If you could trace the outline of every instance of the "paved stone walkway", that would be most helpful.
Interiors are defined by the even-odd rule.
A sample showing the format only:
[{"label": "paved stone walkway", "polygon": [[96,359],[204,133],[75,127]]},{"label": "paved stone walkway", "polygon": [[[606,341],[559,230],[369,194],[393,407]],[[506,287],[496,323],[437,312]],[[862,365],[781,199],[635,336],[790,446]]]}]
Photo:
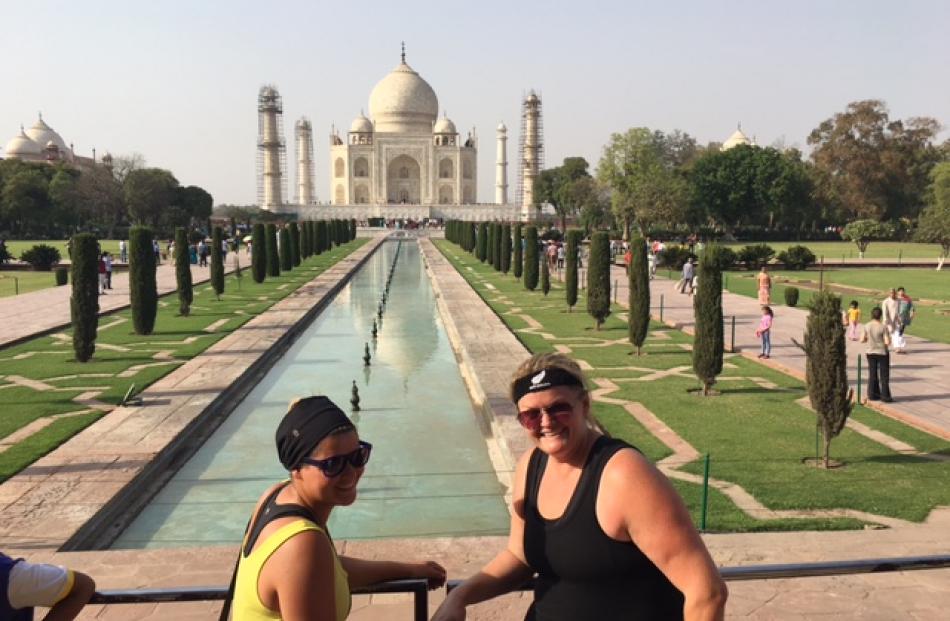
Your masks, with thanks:
[{"label": "paved stone walkway", "polygon": [[[0,298],[0,347],[21,341],[34,335],[58,329],[71,324],[70,305],[71,285],[48,288],[16,296]],[[114,272],[112,279],[112,289],[99,297],[100,313],[105,313],[129,307],[129,272]],[[156,280],[159,296],[177,290],[174,263],[167,261],[157,267]],[[195,285],[208,281],[210,277],[210,268],[191,265],[192,277]],[[241,251],[239,258],[242,269],[250,266],[249,256]],[[226,268],[228,273],[234,270],[233,253],[229,253]]]},{"label": "paved stone walkway", "polygon": [[[946,439],[950,439],[950,346],[909,335],[907,355],[891,355],[891,388],[895,403],[868,402],[868,406]],[[792,338],[801,343],[808,311],[777,303],[772,306],[775,316],[773,328],[771,358],[762,363],[804,379],[805,367],[805,353],[792,343]],[[761,316],[761,307],[755,299],[733,293],[723,292],[723,310],[726,323],[725,336],[727,349],[731,339],[731,316],[736,317],[735,349],[746,356],[756,360],[760,347],[759,339],[753,334]],[[694,322],[691,297],[674,291],[675,282],[658,277],[651,281],[651,303],[654,315],[658,315],[661,294],[663,298],[663,320],[692,334]],[[858,358],[863,356],[866,347],[861,343],[847,340],[849,377],[856,384]],[[617,301],[626,306],[628,292],[626,276],[622,267],[613,266],[611,275],[614,282],[618,283]],[[864,383],[862,398],[866,397],[867,364],[862,360]]]}]

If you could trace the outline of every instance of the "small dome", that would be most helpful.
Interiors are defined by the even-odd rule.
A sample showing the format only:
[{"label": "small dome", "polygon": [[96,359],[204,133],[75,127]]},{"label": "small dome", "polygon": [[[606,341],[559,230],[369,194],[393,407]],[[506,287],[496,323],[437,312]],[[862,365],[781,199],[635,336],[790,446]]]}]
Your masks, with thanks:
[{"label": "small dome", "polygon": [[6,145],[4,151],[6,157],[40,156],[43,152],[41,145],[35,142],[26,134],[21,125],[20,133],[9,141]]},{"label": "small dome", "polygon": [[418,133],[429,133],[438,113],[438,100],[432,87],[407,64],[403,61],[374,87],[370,96],[369,106],[370,115],[376,123],[376,129],[381,132]]},{"label": "small dome", "polygon": [[47,143],[52,142],[57,146],[59,150],[65,152],[67,148],[65,143],[61,136],[45,123],[40,115],[38,119],[34,124],[26,133],[32,141],[40,145],[47,145]]},{"label": "small dome", "polygon": [[350,133],[371,133],[374,131],[373,126],[371,121],[361,113],[353,121],[350,128]]},{"label": "small dome", "polygon": [[507,128],[503,122],[498,125],[497,130],[499,132],[507,132]]},{"label": "small dome", "polygon": [[455,125],[447,116],[443,116],[434,124],[433,133],[440,134],[457,134],[457,130]]},{"label": "small dome", "polygon": [[748,137],[738,128],[722,145],[721,150],[724,151],[740,145],[750,145],[752,144]]}]

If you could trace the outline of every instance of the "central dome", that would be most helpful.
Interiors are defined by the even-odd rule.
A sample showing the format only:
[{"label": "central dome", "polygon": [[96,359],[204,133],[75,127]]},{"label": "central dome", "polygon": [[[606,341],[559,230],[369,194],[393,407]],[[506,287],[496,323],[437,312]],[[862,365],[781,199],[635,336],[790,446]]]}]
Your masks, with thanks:
[{"label": "central dome", "polygon": [[369,104],[370,116],[374,119],[377,132],[412,133],[430,133],[438,113],[438,100],[431,86],[403,61],[375,86],[370,96]]}]

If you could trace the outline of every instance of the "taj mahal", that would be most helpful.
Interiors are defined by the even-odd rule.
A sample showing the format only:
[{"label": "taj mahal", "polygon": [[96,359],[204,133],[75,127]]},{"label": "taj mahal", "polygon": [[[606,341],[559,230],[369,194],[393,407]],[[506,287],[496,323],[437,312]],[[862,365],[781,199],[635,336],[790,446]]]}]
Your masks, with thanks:
[{"label": "taj mahal", "polygon": [[540,170],[540,98],[532,92],[526,99],[517,196],[514,201],[508,201],[507,127],[501,122],[496,129],[495,202],[478,202],[478,136],[474,127],[462,135],[443,110],[441,118],[438,96],[432,86],[407,63],[404,45],[399,64],[376,84],[369,95],[368,116],[361,110],[345,134],[332,125],[329,137],[329,198],[323,205],[314,201],[312,127],[308,118],[295,122],[296,190],[293,199],[287,200],[285,146],[282,131],[282,102],[275,86],[262,86],[258,99],[259,125],[258,156],[258,198],[262,208],[281,213],[294,212],[305,218],[449,218],[470,220],[503,219],[512,220],[530,218],[533,182]]}]

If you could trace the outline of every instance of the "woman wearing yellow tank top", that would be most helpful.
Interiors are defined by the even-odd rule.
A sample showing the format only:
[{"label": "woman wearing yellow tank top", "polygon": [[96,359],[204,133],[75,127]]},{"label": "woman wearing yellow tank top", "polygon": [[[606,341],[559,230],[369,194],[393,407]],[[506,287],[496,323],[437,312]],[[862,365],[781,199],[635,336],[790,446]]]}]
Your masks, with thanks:
[{"label": "woman wearing yellow tank top", "polygon": [[432,588],[445,582],[445,570],[435,562],[370,561],[337,555],[326,526],[333,507],[351,505],[356,499],[358,482],[370,455],[371,445],[360,440],[355,427],[342,411],[327,398],[320,396],[294,401],[278,427],[276,438],[280,461],[289,472],[290,480],[271,486],[258,502],[242,547],[235,584],[233,614],[234,621],[282,620],[343,621],[350,611],[350,589],[393,579],[427,578]]}]

